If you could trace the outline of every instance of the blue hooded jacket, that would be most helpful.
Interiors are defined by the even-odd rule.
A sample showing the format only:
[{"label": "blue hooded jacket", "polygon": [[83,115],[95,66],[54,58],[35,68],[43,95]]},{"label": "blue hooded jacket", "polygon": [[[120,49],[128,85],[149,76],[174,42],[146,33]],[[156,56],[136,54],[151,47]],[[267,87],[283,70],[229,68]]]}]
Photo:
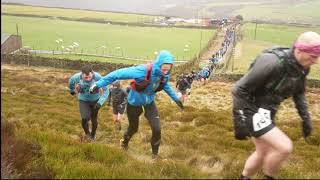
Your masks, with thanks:
[{"label": "blue hooded jacket", "polygon": [[[131,89],[128,95],[128,104],[135,106],[140,106],[149,104],[153,102],[155,95],[155,91],[159,85],[160,79],[163,75],[164,84],[163,90],[176,102],[180,101],[175,92],[168,82],[170,75],[170,70],[168,74],[162,75],[160,69],[162,64],[172,64],[173,66],[174,59],[173,55],[168,51],[162,50],[159,54],[157,58],[153,63],[152,68],[150,83],[144,91],[140,92],[134,91],[136,90]],[[104,87],[108,85],[117,80],[124,80],[133,79],[139,82],[143,81],[147,73],[147,69],[145,64],[141,65],[131,67],[119,69],[110,73],[106,76],[99,80],[96,84],[98,88]]]},{"label": "blue hooded jacket", "polygon": [[75,84],[79,84],[80,86],[80,91],[78,95],[78,99],[82,101],[90,102],[99,101],[96,103],[99,103],[101,107],[107,99],[109,95],[109,89],[106,87],[103,88],[103,93],[101,97],[99,93],[99,92],[92,94],[89,93],[89,89],[91,85],[92,85],[101,78],[101,75],[99,73],[95,72],[92,73],[94,73],[93,77],[91,81],[86,81],[81,78],[81,72],[79,72],[72,76],[69,80],[69,90],[70,92],[74,92]]},{"label": "blue hooded jacket", "polygon": [[209,70],[206,68],[203,69],[199,72],[200,76],[204,78],[208,78],[209,76]]}]

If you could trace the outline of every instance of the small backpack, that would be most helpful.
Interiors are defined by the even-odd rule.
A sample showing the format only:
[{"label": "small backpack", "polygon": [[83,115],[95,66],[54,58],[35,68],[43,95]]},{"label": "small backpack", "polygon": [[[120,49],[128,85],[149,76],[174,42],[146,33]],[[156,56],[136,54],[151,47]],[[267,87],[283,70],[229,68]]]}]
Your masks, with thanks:
[{"label": "small backpack", "polygon": [[[139,92],[141,92],[145,90],[150,83],[152,69],[152,65],[151,63],[147,63],[146,66],[147,71],[144,80],[138,83],[136,80],[132,80],[130,84],[131,88],[136,91]],[[164,84],[164,80],[162,76],[161,76],[159,85],[155,91],[156,92],[160,91],[163,89],[165,82]]]},{"label": "small backpack", "polygon": [[[289,50],[289,48],[273,47],[274,48],[267,49],[262,52],[265,53],[270,53],[275,54],[278,58],[278,62],[281,67],[280,69],[281,69],[280,73],[279,78],[275,80],[273,84],[268,88],[267,87],[269,93],[270,91],[271,93],[272,94],[281,87],[282,84],[286,81],[288,77],[288,73],[285,67],[286,62],[288,62],[285,60],[291,57],[285,51],[285,50]],[[250,64],[249,70],[253,67],[255,63],[257,58]]]}]

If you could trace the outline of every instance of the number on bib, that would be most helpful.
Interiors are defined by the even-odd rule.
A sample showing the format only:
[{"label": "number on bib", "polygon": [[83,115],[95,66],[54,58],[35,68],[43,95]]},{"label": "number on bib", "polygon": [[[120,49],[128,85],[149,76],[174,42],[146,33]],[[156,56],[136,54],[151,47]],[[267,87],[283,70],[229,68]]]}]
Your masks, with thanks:
[{"label": "number on bib", "polygon": [[254,131],[258,131],[268,126],[272,123],[271,118],[271,114],[270,110],[265,109],[261,108],[259,108],[258,112],[254,114],[253,119],[253,127]]}]

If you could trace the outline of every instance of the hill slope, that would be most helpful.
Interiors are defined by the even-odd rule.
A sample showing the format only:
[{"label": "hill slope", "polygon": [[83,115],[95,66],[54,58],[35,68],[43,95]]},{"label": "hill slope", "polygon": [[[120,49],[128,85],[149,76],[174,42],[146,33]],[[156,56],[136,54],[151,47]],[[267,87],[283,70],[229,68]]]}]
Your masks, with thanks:
[{"label": "hill slope", "polygon": [[[160,154],[163,159],[155,163],[150,160],[151,153],[149,141],[152,133],[147,122],[141,115],[139,132],[131,140],[128,153],[121,151],[118,145],[122,133],[116,132],[113,127],[111,112],[109,106],[103,106],[99,114],[99,124],[96,141],[92,143],[86,143],[81,140],[82,132],[79,116],[77,99],[69,94],[66,87],[68,79],[75,71],[47,68],[48,69],[21,66],[1,65],[1,122],[5,124],[12,124],[15,128],[15,136],[18,142],[23,142],[19,149],[21,154],[27,148],[22,144],[28,144],[35,149],[30,153],[25,153],[32,159],[19,166],[17,172],[23,175],[35,173],[35,170],[42,166],[41,172],[50,177],[61,178],[205,178],[237,178],[242,170],[245,159],[253,150],[253,146],[250,141],[238,141],[234,139],[232,130],[231,109],[232,105],[230,93],[232,83],[211,82],[204,86],[195,82],[190,98],[186,102],[186,108],[185,112],[180,112],[174,103],[163,93],[159,94],[156,102],[160,112],[162,131],[162,144],[160,148]],[[320,177],[318,166],[320,159],[319,149],[320,141],[320,116],[318,104],[320,104],[320,89],[308,89],[307,93],[314,126],[314,133],[310,139],[310,144],[306,143],[301,136],[300,120],[291,101],[287,101],[282,105],[277,118],[277,125],[286,132],[293,141],[295,148],[293,153],[280,171],[279,178],[315,178]],[[123,121],[126,128],[127,124],[126,117]],[[26,156],[15,156],[21,159]],[[10,151],[15,155],[18,151]]]}]

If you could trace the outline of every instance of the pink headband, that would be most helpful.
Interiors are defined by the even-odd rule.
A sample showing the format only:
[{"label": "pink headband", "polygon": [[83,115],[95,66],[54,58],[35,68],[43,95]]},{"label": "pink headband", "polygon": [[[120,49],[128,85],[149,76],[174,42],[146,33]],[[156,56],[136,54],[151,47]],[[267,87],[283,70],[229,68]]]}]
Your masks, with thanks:
[{"label": "pink headband", "polygon": [[310,45],[302,43],[295,43],[294,46],[296,48],[303,52],[304,52],[316,55],[316,56],[320,56],[320,44],[312,45]]}]

